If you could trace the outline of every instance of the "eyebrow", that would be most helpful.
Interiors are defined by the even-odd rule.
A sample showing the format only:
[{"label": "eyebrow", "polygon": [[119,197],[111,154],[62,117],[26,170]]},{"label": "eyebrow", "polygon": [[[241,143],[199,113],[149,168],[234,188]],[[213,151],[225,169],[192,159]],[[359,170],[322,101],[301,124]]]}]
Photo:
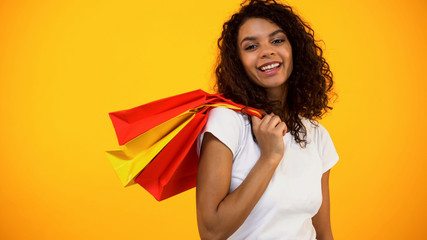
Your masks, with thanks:
[{"label": "eyebrow", "polygon": [[[271,37],[279,33],[282,33],[286,35],[284,31],[281,29],[279,29],[269,34],[269,37]],[[249,36],[244,38],[243,38],[240,44],[240,45],[245,41],[249,41],[258,39],[255,37]]]}]

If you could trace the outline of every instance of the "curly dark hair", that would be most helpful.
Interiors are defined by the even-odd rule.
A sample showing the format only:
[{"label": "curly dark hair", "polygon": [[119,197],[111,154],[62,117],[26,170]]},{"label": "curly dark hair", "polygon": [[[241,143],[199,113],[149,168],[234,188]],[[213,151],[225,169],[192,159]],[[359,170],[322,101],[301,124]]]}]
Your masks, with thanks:
[{"label": "curly dark hair", "polygon": [[[332,90],[333,84],[333,75],[328,64],[324,58],[322,49],[314,38],[314,30],[296,14],[290,6],[284,5],[273,0],[252,0],[242,2],[240,11],[231,16],[230,20],[224,23],[221,36],[218,40],[219,53],[216,65],[216,85],[217,91],[233,101],[249,106],[265,110],[268,113],[272,112],[281,117],[294,137],[295,141],[305,148],[307,143],[306,139],[307,131],[300,117],[305,117],[312,123],[316,125],[316,120],[321,119],[326,112],[333,109],[329,104],[332,96],[337,96]],[[266,90],[253,82],[246,73],[239,56],[238,42],[237,38],[239,29],[248,18],[263,18],[276,24],[284,31],[291,44],[293,57],[293,71],[285,83],[284,89],[287,93],[282,101],[273,101],[268,99]]]}]

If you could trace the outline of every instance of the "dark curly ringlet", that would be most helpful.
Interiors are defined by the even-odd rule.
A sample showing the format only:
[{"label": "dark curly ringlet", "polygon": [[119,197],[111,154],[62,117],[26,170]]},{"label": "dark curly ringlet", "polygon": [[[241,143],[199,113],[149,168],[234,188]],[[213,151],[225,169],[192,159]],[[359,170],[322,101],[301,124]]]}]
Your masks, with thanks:
[{"label": "dark curly ringlet", "polygon": [[[286,123],[296,142],[305,148],[307,131],[302,122],[300,116],[308,119],[313,123],[324,115],[329,110],[333,108],[328,105],[332,97],[337,95],[332,92],[333,82],[333,76],[328,64],[324,58],[322,49],[316,43],[313,29],[298,16],[294,12],[291,7],[278,3],[274,0],[251,0],[242,3],[240,11],[234,14],[229,21],[224,23],[221,36],[218,40],[219,53],[216,65],[217,91],[233,101],[249,106],[265,110],[268,113],[272,112],[280,117]],[[273,22],[284,30],[292,48],[293,60],[293,70],[284,87],[285,95],[283,101],[272,101],[268,99],[265,89],[255,84],[247,75],[239,56],[238,43],[237,37],[239,29],[248,18],[262,18]]]}]

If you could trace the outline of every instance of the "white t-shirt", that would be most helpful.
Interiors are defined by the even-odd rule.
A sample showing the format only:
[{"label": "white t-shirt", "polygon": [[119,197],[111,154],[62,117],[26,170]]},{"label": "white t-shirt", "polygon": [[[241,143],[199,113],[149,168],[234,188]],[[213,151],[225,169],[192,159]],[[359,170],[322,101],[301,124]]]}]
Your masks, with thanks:
[{"label": "white t-shirt", "polygon": [[[311,219],[318,211],[322,203],[321,180],[322,174],[331,168],[338,160],[338,155],[329,134],[325,128],[319,124],[317,128],[306,119],[301,119],[307,130],[307,147],[302,149],[289,132],[284,137],[285,153],[272,178],[266,190],[245,221],[228,239],[255,239],[312,240],[316,239],[316,233]],[[205,132],[210,132],[229,148],[233,154],[232,176],[229,192],[233,191],[241,184],[260,157],[260,150],[258,145],[254,142],[251,131],[251,126],[247,115],[225,108],[220,107],[213,109],[209,112],[207,124],[199,136],[197,141],[198,153],[200,154],[201,143]]]}]

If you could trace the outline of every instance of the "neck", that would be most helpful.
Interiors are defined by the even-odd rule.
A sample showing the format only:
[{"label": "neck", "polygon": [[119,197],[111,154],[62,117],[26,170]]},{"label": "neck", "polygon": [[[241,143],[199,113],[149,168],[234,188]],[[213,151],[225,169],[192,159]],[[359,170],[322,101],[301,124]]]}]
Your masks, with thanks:
[{"label": "neck", "polygon": [[267,95],[270,101],[280,101],[281,105],[284,105],[286,101],[287,91],[287,84],[283,84],[283,85],[277,88],[266,89]]},{"label": "neck", "polygon": [[[268,98],[270,101],[274,101],[276,106],[279,108],[275,111],[280,111],[282,113],[276,112],[281,118],[283,122],[284,121],[287,122],[290,118],[289,114],[289,110],[287,106],[286,101],[288,91],[287,84],[283,84],[280,88],[272,89],[266,89]],[[288,130],[290,129],[289,127]]]}]

